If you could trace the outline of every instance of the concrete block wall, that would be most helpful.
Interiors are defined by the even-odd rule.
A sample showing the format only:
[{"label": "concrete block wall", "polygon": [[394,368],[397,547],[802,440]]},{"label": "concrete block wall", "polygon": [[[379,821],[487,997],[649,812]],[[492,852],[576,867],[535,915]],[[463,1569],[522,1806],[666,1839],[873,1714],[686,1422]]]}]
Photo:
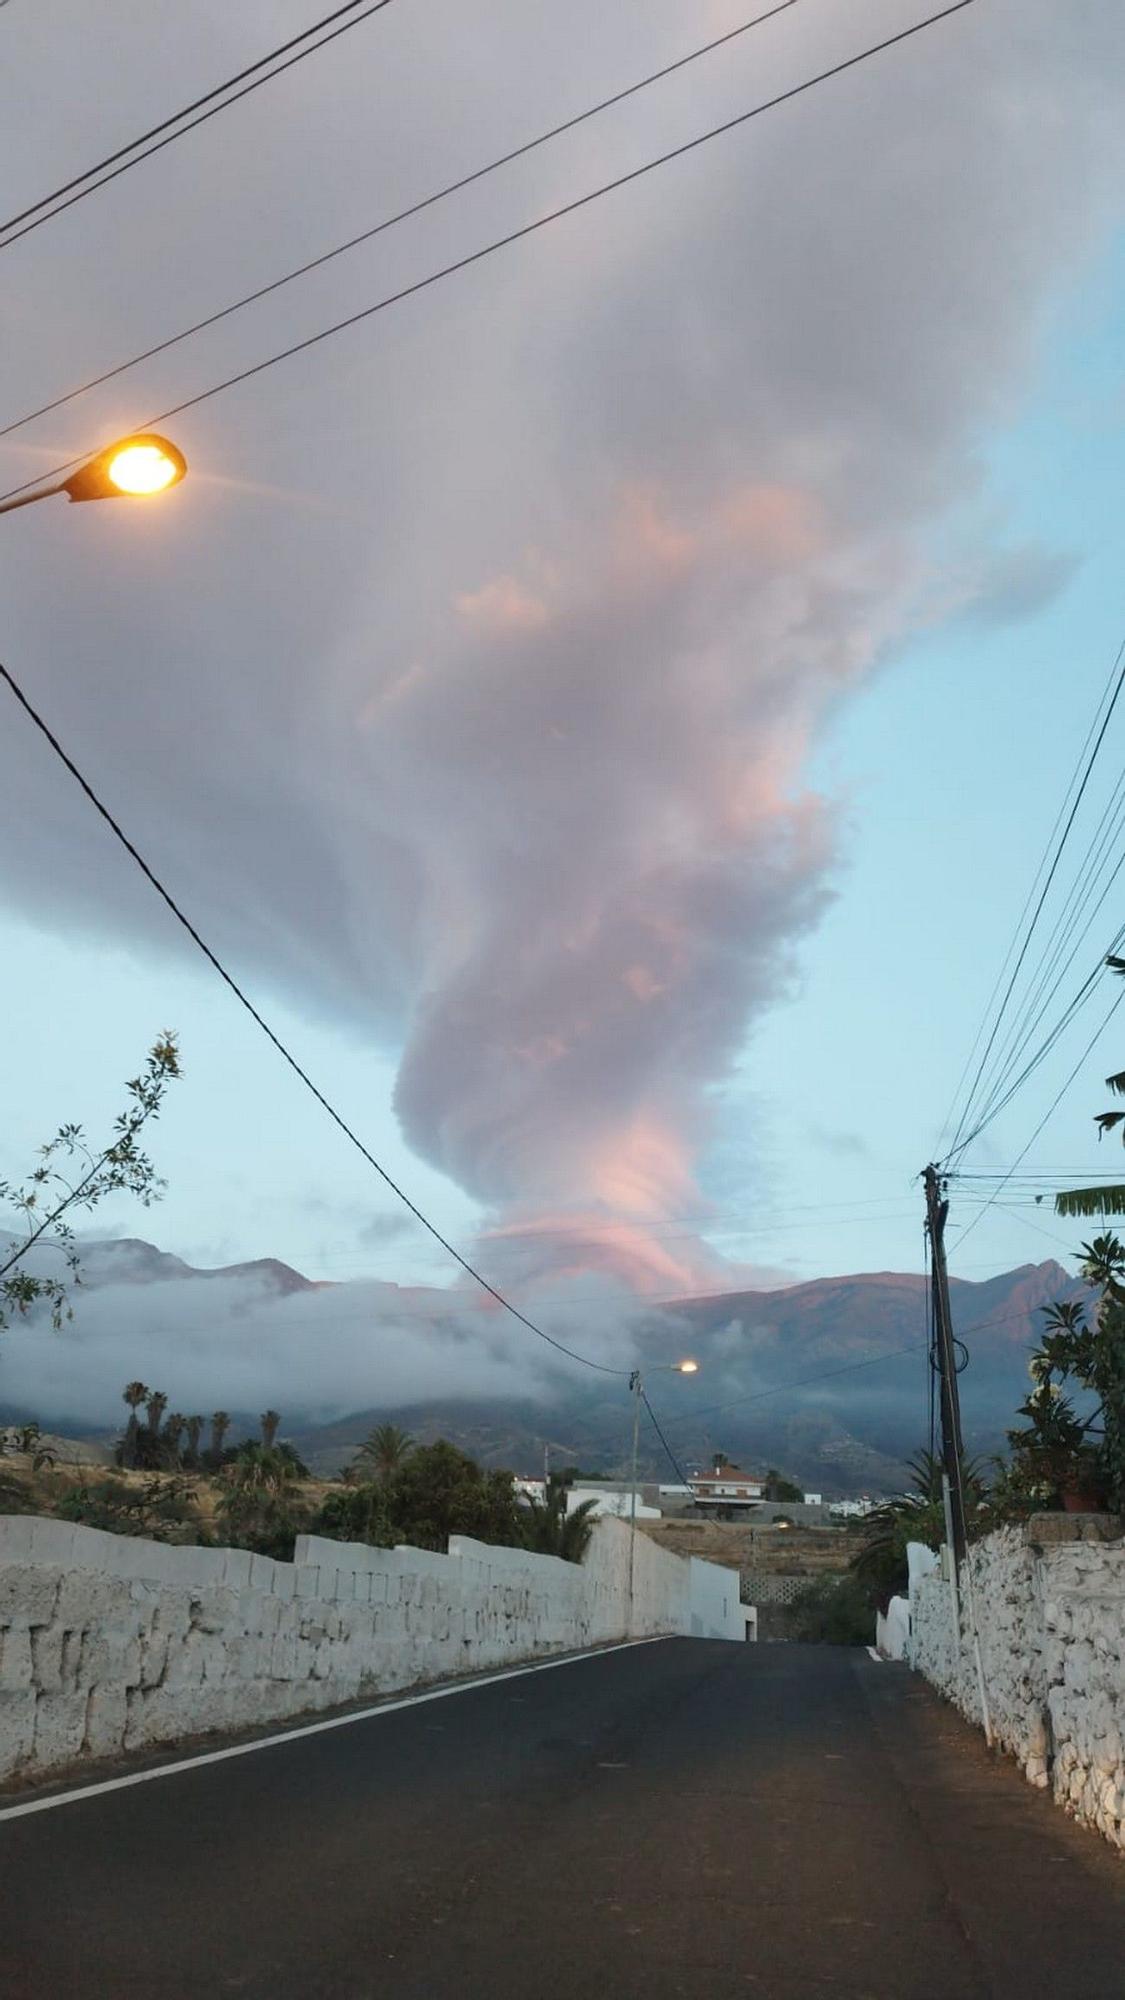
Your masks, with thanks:
[{"label": "concrete block wall", "polygon": [[629,1528],[612,1518],[597,1522],[584,1565],[453,1537],[448,1555],[299,1537],[292,1565],[238,1550],[173,1547],[32,1516],[0,1517],[0,1780],[208,1732],[237,1730],[448,1676],[634,1636],[689,1634],[743,1638],[736,1579],[709,1564],[683,1560],[637,1536],[632,1622],[628,1604]]},{"label": "concrete block wall", "polygon": [[[984,1538],[969,1553],[991,1723],[995,1741],[1018,1760],[1030,1783],[1051,1790],[1058,1801],[1120,1848],[1125,1846],[1125,1546],[1119,1525],[1100,1517],[1042,1515]],[[954,1630],[949,1582],[936,1570],[911,1582],[909,1660],[973,1722],[983,1725],[978,1676],[967,1629],[963,1587],[961,1635]]]}]

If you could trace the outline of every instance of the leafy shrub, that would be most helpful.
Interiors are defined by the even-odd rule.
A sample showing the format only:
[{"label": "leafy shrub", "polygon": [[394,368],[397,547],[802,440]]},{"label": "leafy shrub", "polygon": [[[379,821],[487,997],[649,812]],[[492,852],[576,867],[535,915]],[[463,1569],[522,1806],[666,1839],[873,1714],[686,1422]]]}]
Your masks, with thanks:
[{"label": "leafy shrub", "polygon": [[343,1487],[327,1496],[313,1520],[311,1532],[328,1538],[380,1546],[393,1546],[395,1540],[383,1485],[369,1481],[362,1484]]},{"label": "leafy shrub", "polygon": [[451,1534],[463,1534],[484,1542],[513,1546],[520,1545],[519,1513],[510,1472],[484,1471],[472,1458],[442,1439],[433,1444],[415,1449],[386,1482],[387,1507],[395,1541],[443,1551]]},{"label": "leafy shrub", "polygon": [[141,1536],[168,1543],[191,1544],[206,1539],[193,1494],[184,1481],[152,1479],[136,1487],[111,1474],[101,1480],[81,1483],[58,1494],[52,1510],[57,1518],[125,1535]]},{"label": "leafy shrub", "polygon": [[873,1640],[874,1617],[868,1592],[861,1580],[852,1573],[837,1577],[827,1577],[813,1581],[794,1599],[790,1607],[791,1632],[794,1639],[808,1643],[846,1645],[869,1645]]},{"label": "leafy shrub", "polygon": [[312,1511],[299,1496],[286,1491],[260,1487],[227,1485],[215,1513],[222,1544],[269,1556],[276,1560],[292,1562],[296,1535],[310,1531]]}]

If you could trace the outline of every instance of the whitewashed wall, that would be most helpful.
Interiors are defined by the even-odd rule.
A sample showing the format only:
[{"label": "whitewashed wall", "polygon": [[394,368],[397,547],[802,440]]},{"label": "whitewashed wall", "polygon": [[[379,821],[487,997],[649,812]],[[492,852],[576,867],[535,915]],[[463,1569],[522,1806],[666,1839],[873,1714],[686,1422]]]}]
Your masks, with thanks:
[{"label": "whitewashed wall", "polygon": [[50,1520],[0,1516],[0,1780],[207,1732],[241,1729],[434,1679],[633,1636],[664,1634],[743,1638],[736,1575],[668,1552],[637,1535],[632,1624],[628,1604],[628,1526],[611,1519],[597,1522],[584,1565],[453,1537],[448,1555],[299,1537],[293,1565],[235,1550],[173,1547]]},{"label": "whitewashed wall", "polygon": [[[1114,1844],[1125,1847],[1125,1542],[1119,1535],[1107,1541],[1101,1517],[1040,1515],[1022,1527],[1011,1527],[985,1538],[969,1552],[980,1633],[983,1667],[994,1739],[1017,1758],[1031,1784],[1046,1788],[1079,1819],[1099,1829]],[[937,1571],[911,1581],[909,1660],[972,1721],[982,1724],[978,1676],[966,1632],[965,1591],[962,1587],[962,1638],[954,1634],[949,1584]]]}]

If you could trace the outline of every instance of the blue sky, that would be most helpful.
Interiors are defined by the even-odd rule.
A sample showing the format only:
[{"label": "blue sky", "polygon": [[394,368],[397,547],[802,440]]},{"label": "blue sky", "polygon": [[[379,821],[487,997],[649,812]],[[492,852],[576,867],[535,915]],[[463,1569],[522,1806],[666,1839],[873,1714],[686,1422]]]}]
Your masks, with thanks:
[{"label": "blue sky", "polygon": [[[747,1086],[774,1126],[780,1182],[794,1203],[887,1197],[878,1221],[811,1219],[816,1244],[801,1242],[801,1270],[917,1267],[920,1233],[918,1198],[904,1199],[911,1171],[930,1158],[1011,934],[1125,629],[1120,556],[1121,496],[1125,462],[1125,246],[1119,241],[1074,291],[1058,298],[1025,411],[1010,428],[981,437],[982,495],[943,532],[937,547],[963,555],[981,521],[1073,561],[1073,573],[1047,606],[1011,623],[958,618],[893,655],[870,686],[842,710],[816,763],[816,778],[844,802],[849,824],[835,905],[801,956],[800,992],[757,1035],[744,1063]],[[1099,1172],[1116,1167],[1115,1142],[1099,1147],[1091,1116],[1104,1105],[1103,1077],[1120,1060],[1121,1040],[1110,1032],[1093,1053],[1024,1164]],[[966,1169],[1008,1165],[1019,1152],[1113,997],[1107,991],[965,1161]],[[1035,1206],[978,1225],[958,1269],[971,1276],[1064,1252],[1076,1232]],[[1125,722],[1115,717],[1088,797],[1100,808],[1122,768]],[[1121,919],[1111,902],[1082,962]],[[788,1263],[780,1234],[765,1253]]]}]

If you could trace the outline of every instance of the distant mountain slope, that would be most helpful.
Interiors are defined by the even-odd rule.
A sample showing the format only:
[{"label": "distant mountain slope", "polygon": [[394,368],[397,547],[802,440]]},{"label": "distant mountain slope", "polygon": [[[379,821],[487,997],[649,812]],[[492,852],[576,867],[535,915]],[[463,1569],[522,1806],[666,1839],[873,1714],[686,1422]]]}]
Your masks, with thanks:
[{"label": "distant mountain slope", "polygon": [[[929,1404],[926,1333],[927,1281],[919,1274],[885,1272],[818,1279],[776,1291],[741,1291],[638,1307],[636,1350],[676,1465],[700,1464],[718,1450],[758,1470],[772,1464],[809,1487],[825,1491],[892,1490],[902,1482],[904,1462],[927,1438]],[[391,1416],[421,1439],[445,1434],[487,1463],[530,1472],[542,1467],[545,1442],[554,1461],[612,1474],[626,1469],[631,1436],[626,1384],[581,1373],[552,1402],[434,1395],[423,1401],[376,1403],[379,1315],[394,1315],[401,1340],[404,1305],[419,1324],[455,1321],[457,1297],[439,1288],[379,1286],[370,1299],[374,1368],[363,1368],[362,1406],[325,1424],[310,1411],[286,1406],[284,1428],[316,1470],[339,1468],[374,1423]],[[1042,1305],[1081,1295],[1083,1286],[1052,1259],[979,1282],[951,1281],[955,1326],[971,1357],[960,1384],[967,1449],[984,1454],[999,1449],[1027,1387],[1026,1361]],[[342,1325],[349,1310],[349,1286],[323,1286],[273,1257],[202,1271],[138,1238],[82,1245],[83,1279],[87,1287],[234,1282],[251,1286],[257,1299],[323,1292],[317,1339],[331,1341],[331,1301],[339,1294]],[[240,1414],[253,1424],[257,1407],[274,1399],[269,1362],[270,1321],[259,1311],[254,1321],[256,1404]],[[646,1474],[672,1477],[672,1461],[647,1426],[643,1449]],[[701,1363],[691,1380],[659,1372],[659,1366],[688,1352]],[[30,1412],[46,1425],[70,1414],[46,1408]]]},{"label": "distant mountain slope", "polygon": [[283,1295],[320,1289],[318,1282],[307,1278],[282,1261],[269,1257],[212,1268],[194,1267],[173,1254],[160,1250],[142,1239],[115,1239],[80,1243],[82,1282],[90,1287],[112,1284],[141,1285],[176,1279],[257,1279],[266,1287]]}]

